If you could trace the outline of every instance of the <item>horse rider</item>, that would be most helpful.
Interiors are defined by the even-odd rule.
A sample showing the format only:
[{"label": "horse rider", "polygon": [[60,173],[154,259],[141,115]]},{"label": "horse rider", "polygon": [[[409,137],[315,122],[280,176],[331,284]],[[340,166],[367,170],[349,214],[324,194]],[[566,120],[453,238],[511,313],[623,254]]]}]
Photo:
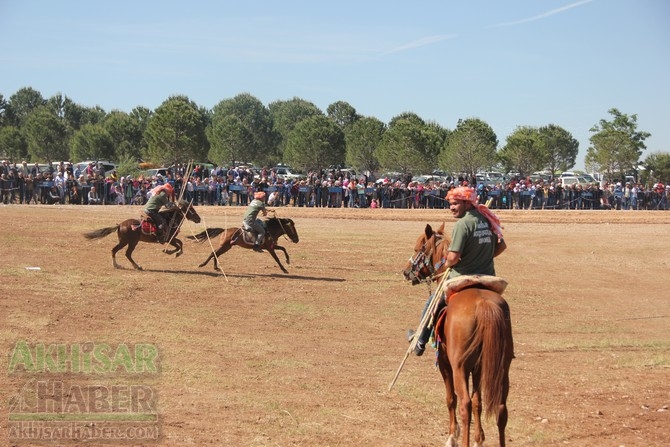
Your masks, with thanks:
[{"label": "horse rider", "polygon": [[265,202],[266,197],[266,193],[262,191],[258,191],[254,193],[254,198],[248,206],[243,219],[243,226],[245,230],[251,231],[256,234],[255,245],[254,243],[253,251],[262,252],[262,250],[260,246],[266,233],[266,228],[262,220],[257,217],[260,212],[263,216],[267,216],[267,210]]},{"label": "horse rider", "polygon": [[[460,186],[450,190],[447,195],[452,216],[458,220],[453,228],[445,266],[451,269],[447,279],[451,279],[462,275],[495,275],[494,263],[493,258],[499,255],[507,248],[502,235],[502,227],[498,218],[484,205],[478,203],[476,190],[472,187]],[[418,356],[422,355],[432,332],[433,327],[426,327],[419,336],[414,352]],[[443,296],[436,311],[436,316],[447,304]],[[410,342],[414,335],[414,331],[410,330],[408,336]],[[425,307],[427,308],[430,301],[430,297]]]},{"label": "horse rider", "polygon": [[172,200],[174,197],[174,189],[170,183],[167,183],[160,185],[151,190],[151,196],[145,205],[144,211],[153,221],[156,225],[158,232],[157,236],[160,243],[165,244],[169,232],[164,218],[160,213],[161,208],[164,206],[167,208],[173,208],[175,205]]}]

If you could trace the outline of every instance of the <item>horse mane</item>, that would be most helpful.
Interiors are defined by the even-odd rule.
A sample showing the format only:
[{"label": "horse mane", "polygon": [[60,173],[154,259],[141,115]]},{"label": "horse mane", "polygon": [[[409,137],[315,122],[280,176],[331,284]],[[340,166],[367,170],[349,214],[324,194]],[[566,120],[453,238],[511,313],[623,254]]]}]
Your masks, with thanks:
[{"label": "horse mane", "polygon": [[266,220],[266,224],[269,226],[270,225],[283,225],[292,219],[286,218],[271,217]]}]

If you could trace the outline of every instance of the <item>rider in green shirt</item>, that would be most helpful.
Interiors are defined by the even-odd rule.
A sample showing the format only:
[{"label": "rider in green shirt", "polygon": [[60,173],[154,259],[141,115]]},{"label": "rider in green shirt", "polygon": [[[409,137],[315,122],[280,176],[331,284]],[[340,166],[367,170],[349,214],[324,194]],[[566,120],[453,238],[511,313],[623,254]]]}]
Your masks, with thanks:
[{"label": "rider in green shirt", "polygon": [[262,213],[263,217],[267,215],[267,211],[265,201],[266,193],[262,191],[258,191],[254,193],[254,198],[250,204],[249,204],[243,219],[243,226],[246,230],[250,230],[256,233],[256,238],[253,250],[258,252],[262,252],[260,245],[266,233],[266,228],[262,220],[257,218],[258,214]]},{"label": "rider in green shirt", "polygon": [[[502,237],[502,227],[498,218],[484,205],[478,203],[476,192],[473,188],[462,186],[450,190],[447,196],[450,206],[451,215],[458,220],[452,231],[451,241],[445,263],[447,268],[451,268],[448,279],[463,275],[495,275],[494,263],[493,258],[502,253],[507,247]],[[422,355],[433,327],[427,327],[421,332],[414,351],[417,356]],[[447,304],[443,299],[438,307],[437,312]],[[414,334],[411,330],[408,334],[410,341]]]},{"label": "rider in green shirt", "polygon": [[163,206],[170,207],[170,204],[174,205],[172,199],[174,192],[172,185],[167,183],[153,189],[151,196],[145,205],[144,211],[154,222],[159,232],[158,239],[161,244],[165,243],[169,233],[164,217],[159,213]]}]

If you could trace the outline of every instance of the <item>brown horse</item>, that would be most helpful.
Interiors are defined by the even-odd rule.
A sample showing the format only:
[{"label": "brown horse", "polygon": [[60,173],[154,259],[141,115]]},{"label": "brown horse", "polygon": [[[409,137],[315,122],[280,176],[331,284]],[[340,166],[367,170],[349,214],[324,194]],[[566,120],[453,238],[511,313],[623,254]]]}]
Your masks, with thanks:
[{"label": "brown horse", "polygon": [[[470,425],[474,415],[474,445],[481,445],[485,438],[481,423],[482,405],[486,408],[486,417],[496,416],[500,447],[505,447],[505,432],[508,416],[506,404],[509,388],[509,368],[514,355],[509,306],[500,294],[480,284],[467,286],[452,294],[447,287],[448,305],[445,319],[439,319],[435,329],[435,338],[438,342],[437,361],[446,389],[446,401],[449,413],[449,437],[446,446],[456,445],[459,428],[456,416],[457,401],[460,400],[459,412],[463,431],[462,446],[470,446]],[[424,281],[438,281],[446,270],[445,264],[450,240],[444,235],[444,223],[436,232],[427,224],[424,233],[417,240],[414,253],[403,272],[404,276],[414,284]],[[472,394],[469,389],[469,377],[472,377]]]},{"label": "brown horse", "polygon": [[[288,273],[276,254],[274,250],[280,250],[284,252],[287,264],[290,264],[290,258],[285,248],[275,243],[279,237],[283,235],[288,237],[293,243],[299,243],[299,238],[293,219],[272,217],[265,221],[267,228],[267,233],[261,248],[267,250],[271,255],[284,273]],[[217,235],[222,234],[218,248],[198,267],[204,267],[214,257],[214,269],[219,270],[218,256],[220,256],[236,245],[248,249],[253,248],[254,243],[245,240],[242,229],[236,227],[227,229],[221,228],[210,228],[194,236],[188,236],[189,239],[193,239],[202,242]]]},{"label": "brown horse", "polygon": [[[142,226],[142,221],[135,219],[128,219],[115,226],[107,227],[84,234],[87,239],[96,239],[104,237],[116,231],[119,242],[112,250],[113,267],[118,268],[122,268],[116,261],[116,253],[127,245],[125,256],[131,262],[135,269],[142,270],[142,267],[135,262],[132,258],[132,254],[139,241],[155,243],[160,242],[154,229],[147,232]],[[182,222],[185,219],[198,223],[202,220],[195,210],[191,203],[181,200],[179,205],[169,209],[165,209],[160,211],[169,227],[168,240],[170,245],[174,247],[174,250],[164,250],[169,255],[176,253],[176,257],[180,256],[183,252],[183,242],[176,237],[179,232]]]}]

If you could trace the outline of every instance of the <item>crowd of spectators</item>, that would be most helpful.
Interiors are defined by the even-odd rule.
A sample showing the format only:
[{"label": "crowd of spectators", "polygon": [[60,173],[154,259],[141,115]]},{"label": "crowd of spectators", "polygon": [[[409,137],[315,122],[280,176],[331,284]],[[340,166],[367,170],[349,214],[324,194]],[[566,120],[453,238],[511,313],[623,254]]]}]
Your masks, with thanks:
[{"label": "crowd of spectators", "polygon": [[[171,182],[178,196],[199,206],[247,206],[257,189],[268,192],[268,206],[376,208],[448,208],[447,193],[452,187],[468,183],[465,178],[448,178],[442,181],[416,182],[410,178],[400,179],[383,178],[376,180],[365,175],[353,176],[349,171],[329,170],[308,173],[300,179],[286,179],[279,177],[274,169],[253,170],[245,167],[212,167],[198,165],[187,175],[187,165],[176,165],[169,168],[166,175],[119,176],[115,170],[106,173],[102,166],[91,162],[83,171],[70,163],[62,163],[42,170],[38,164],[14,164],[4,161],[0,170],[0,188],[3,204],[71,204],[92,205],[96,204],[139,205],[146,203],[148,192],[154,187],[165,182]],[[477,189],[480,202],[488,204],[491,209],[567,209],[670,210],[670,186],[657,183],[649,187],[636,183],[575,184],[564,187],[559,180],[548,181],[517,178],[509,181],[493,184],[469,184]]]}]

